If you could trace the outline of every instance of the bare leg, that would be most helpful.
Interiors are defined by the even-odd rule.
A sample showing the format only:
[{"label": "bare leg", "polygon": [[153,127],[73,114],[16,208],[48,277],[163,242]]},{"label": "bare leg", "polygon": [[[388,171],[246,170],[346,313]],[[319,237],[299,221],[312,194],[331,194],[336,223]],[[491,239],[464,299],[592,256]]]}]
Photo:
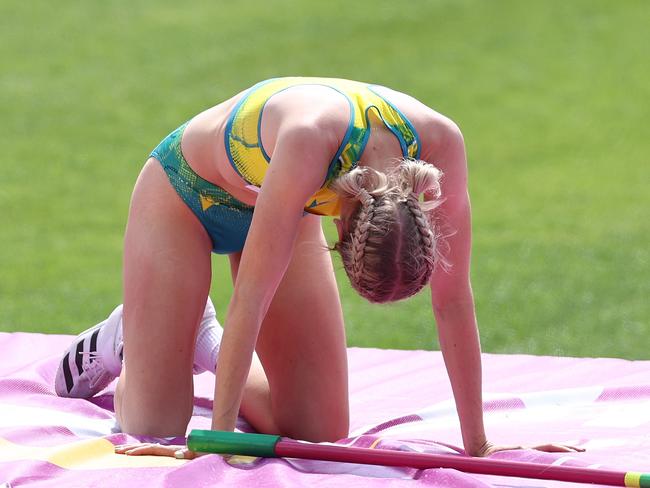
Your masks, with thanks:
[{"label": "bare leg", "polygon": [[[273,300],[262,326],[257,345],[257,350],[270,384],[270,399],[274,428],[278,433],[296,438],[315,441],[331,441],[346,437],[349,429],[348,379],[345,335],[340,301],[332,265],[318,217],[306,216],[302,222],[293,258]],[[241,407],[245,414],[261,404],[249,400],[245,394]],[[231,259],[234,275],[239,261]],[[264,391],[261,387],[257,392],[264,398]],[[256,391],[250,388],[250,375],[248,391]]]},{"label": "bare leg", "polygon": [[[174,191],[158,162],[150,159],[142,171],[134,190],[125,240],[124,275],[124,364],[115,395],[116,416],[123,431],[134,434],[161,436],[184,436],[192,411],[193,397],[192,367],[197,328],[202,316],[210,285],[211,273],[210,255],[212,244],[201,224]],[[271,414],[269,385],[259,359],[255,357],[244,393],[246,409],[241,412],[255,428],[263,432],[274,433],[278,431]]]},{"label": "bare leg", "polygon": [[200,223],[172,188],[160,164],[151,158],[143,169],[134,189],[125,239],[124,272],[124,308],[123,323],[124,345],[124,364],[115,395],[116,414],[123,431],[133,434],[163,436],[184,435],[192,412],[193,398],[192,368],[195,339],[198,325],[203,313],[211,281],[211,241]]}]

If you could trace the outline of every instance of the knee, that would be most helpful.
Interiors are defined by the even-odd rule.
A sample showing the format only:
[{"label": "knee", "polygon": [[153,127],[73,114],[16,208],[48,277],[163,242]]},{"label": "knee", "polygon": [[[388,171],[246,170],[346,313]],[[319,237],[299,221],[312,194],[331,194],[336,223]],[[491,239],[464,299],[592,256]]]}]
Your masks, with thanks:
[{"label": "knee", "polygon": [[131,435],[154,437],[184,437],[192,414],[192,405],[177,405],[171,408],[165,408],[165,406],[146,406],[140,399],[125,395],[118,381],[114,401],[116,419],[121,431]]},{"label": "knee", "polygon": [[131,435],[153,437],[184,437],[186,434],[187,426],[189,422],[189,417],[180,416],[159,417],[161,416],[147,414],[141,415],[122,415],[118,419],[118,423],[122,432]]}]

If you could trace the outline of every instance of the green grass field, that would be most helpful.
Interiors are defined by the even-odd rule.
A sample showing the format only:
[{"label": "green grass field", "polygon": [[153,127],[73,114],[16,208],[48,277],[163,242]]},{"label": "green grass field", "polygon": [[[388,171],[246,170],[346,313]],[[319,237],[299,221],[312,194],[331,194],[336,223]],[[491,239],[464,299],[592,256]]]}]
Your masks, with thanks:
[{"label": "green grass field", "polygon": [[[474,221],[473,283],[484,351],[645,358],[650,330],[650,218],[648,112],[650,65],[647,61],[647,30],[650,8],[645,0],[498,1],[442,0],[315,2],[296,0],[235,2],[180,2],[145,0],[89,2],[4,0],[0,5],[0,109],[2,113],[0,169],[0,330],[75,333],[103,318],[121,298],[121,246],[130,192],[145,157],[161,138],[189,117],[259,80],[282,75],[322,75],[374,81],[410,93],[453,119],[462,127],[468,148]],[[370,306],[353,293],[337,262],[350,346],[437,349],[436,335],[427,293],[395,306]],[[225,260],[216,257],[212,295],[222,318],[231,289]]]}]

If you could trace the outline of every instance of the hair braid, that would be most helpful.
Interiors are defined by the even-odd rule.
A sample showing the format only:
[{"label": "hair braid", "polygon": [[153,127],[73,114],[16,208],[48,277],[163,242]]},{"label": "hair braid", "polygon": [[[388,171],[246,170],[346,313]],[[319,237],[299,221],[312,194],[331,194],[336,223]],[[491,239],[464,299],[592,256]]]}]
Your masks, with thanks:
[{"label": "hair braid", "polygon": [[432,231],[430,222],[420,206],[417,195],[414,193],[410,193],[406,199],[406,204],[413,216],[421,240],[424,257],[431,269],[433,269],[436,259],[436,242]]},{"label": "hair braid", "polygon": [[352,282],[357,285],[358,290],[362,291],[361,282],[364,276],[364,262],[365,248],[368,238],[372,220],[375,210],[374,206],[375,200],[366,189],[359,190],[359,198],[361,201],[361,207],[359,211],[358,218],[359,223],[356,227],[351,237],[351,241],[352,247],[351,251],[352,263]]}]

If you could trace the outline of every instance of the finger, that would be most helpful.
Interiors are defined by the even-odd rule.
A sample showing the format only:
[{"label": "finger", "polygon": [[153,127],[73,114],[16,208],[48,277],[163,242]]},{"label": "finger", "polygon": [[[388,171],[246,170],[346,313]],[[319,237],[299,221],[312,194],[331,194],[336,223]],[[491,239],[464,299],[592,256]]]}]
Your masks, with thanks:
[{"label": "finger", "polygon": [[115,452],[118,453],[123,454],[125,451],[144,445],[140,443],[133,443],[131,444],[126,444],[115,446]]},{"label": "finger", "polygon": [[134,446],[124,451],[123,454],[128,455],[141,455],[154,454],[154,453],[156,449],[154,446]]},{"label": "finger", "polygon": [[569,452],[573,451],[573,450],[566,446],[560,445],[547,445],[549,446],[545,446],[547,452]]},{"label": "finger", "polygon": [[205,455],[209,453],[193,451],[189,449],[186,447],[183,448],[176,451],[175,456],[179,459],[184,459],[189,460],[197,458]]},{"label": "finger", "polygon": [[149,444],[138,443],[134,443],[132,444],[126,444],[118,446],[115,447],[115,452],[118,453],[123,454],[128,451],[141,447],[145,446],[149,446]]},{"label": "finger", "polygon": [[164,453],[158,452],[155,448],[151,447],[138,447],[127,451],[123,453],[128,456],[134,456],[155,455],[164,455]]},{"label": "finger", "polygon": [[567,450],[563,452],[585,452],[585,449],[580,447],[567,445],[559,445],[563,448]]},{"label": "finger", "polygon": [[188,460],[196,458],[198,455],[197,453],[186,448],[180,448],[182,449],[177,449],[174,453],[174,457],[178,459],[184,459]]},{"label": "finger", "polygon": [[584,452],[583,448],[559,444],[543,444],[545,445],[540,445],[533,448],[533,449],[545,452]]},{"label": "finger", "polygon": [[164,446],[156,444],[149,445],[143,445],[137,446],[127,450],[125,450],[124,454],[129,455],[134,455],[138,456],[142,455],[173,456],[177,446]]}]

